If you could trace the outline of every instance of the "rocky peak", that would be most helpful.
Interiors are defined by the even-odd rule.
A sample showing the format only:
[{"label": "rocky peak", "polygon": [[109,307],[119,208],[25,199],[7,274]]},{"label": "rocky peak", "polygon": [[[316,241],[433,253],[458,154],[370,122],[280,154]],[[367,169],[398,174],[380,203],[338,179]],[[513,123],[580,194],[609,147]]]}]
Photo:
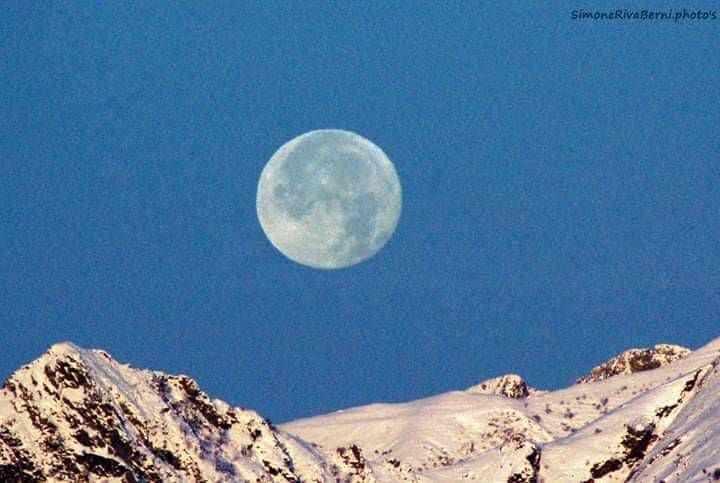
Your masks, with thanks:
[{"label": "rocky peak", "polygon": [[685,356],[691,352],[689,349],[677,345],[659,344],[652,348],[638,349],[630,349],[611,359],[607,362],[592,369],[589,375],[578,379],[576,383],[589,383],[603,380],[621,374],[628,374],[650,370],[665,366]]},{"label": "rocky peak", "polygon": [[358,471],[356,462],[322,450],[284,433],[253,411],[232,407],[223,402],[210,399],[191,378],[135,369],[116,362],[106,352],[85,350],[70,343],[55,344],[36,361],[23,367],[7,380],[0,391],[0,481],[121,481],[125,482],[204,481],[323,481],[335,475],[354,481],[372,481],[370,470]]},{"label": "rocky peak", "polygon": [[502,396],[510,398],[521,399],[528,397],[531,394],[532,390],[527,384],[521,376],[514,374],[508,374],[497,378],[489,379],[467,389],[465,392],[475,394],[490,394]]}]

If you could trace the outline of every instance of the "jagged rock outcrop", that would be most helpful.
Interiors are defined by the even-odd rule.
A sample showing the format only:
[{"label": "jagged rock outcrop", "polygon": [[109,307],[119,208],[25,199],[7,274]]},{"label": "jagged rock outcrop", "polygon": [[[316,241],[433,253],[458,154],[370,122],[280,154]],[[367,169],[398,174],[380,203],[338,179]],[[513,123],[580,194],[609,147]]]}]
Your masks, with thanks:
[{"label": "jagged rock outcrop", "polygon": [[520,375],[510,374],[484,381],[467,389],[466,392],[476,394],[493,394],[511,398],[520,399],[526,398],[531,394],[532,390]]},{"label": "jagged rock outcrop", "polygon": [[611,359],[607,362],[592,369],[589,375],[578,379],[575,383],[589,383],[607,379],[614,376],[622,374],[630,374],[663,367],[687,355],[691,352],[689,349],[676,345],[660,344],[652,348],[640,349],[631,349],[626,351]]},{"label": "jagged rock outcrop", "polygon": [[209,481],[326,481],[342,478],[351,481],[372,481],[371,471],[355,459],[339,454],[329,454],[281,431],[254,411],[231,407],[223,402],[210,399],[191,378],[135,369],[117,363],[105,352],[83,350],[71,344],[57,344],[35,362],[17,371],[4,385],[0,393],[0,482],[57,481],[120,481],[124,482]]}]

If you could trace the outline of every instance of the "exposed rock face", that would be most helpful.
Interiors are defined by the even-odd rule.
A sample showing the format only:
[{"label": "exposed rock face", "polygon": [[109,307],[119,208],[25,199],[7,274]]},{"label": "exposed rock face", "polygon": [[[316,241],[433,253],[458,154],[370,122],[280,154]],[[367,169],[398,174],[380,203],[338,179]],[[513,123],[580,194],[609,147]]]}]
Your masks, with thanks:
[{"label": "exposed rock face", "polygon": [[507,479],[507,483],[537,483],[541,459],[541,449],[535,444],[525,440],[515,442],[516,451],[524,451],[524,460],[522,466],[515,468],[513,472]]},{"label": "exposed rock face", "polygon": [[372,473],[357,459],[338,454],[324,454],[322,450],[284,433],[253,411],[232,407],[220,401],[210,399],[189,377],[137,370],[119,364],[103,351],[86,351],[69,344],[60,344],[53,347],[38,360],[15,373],[5,384],[0,394],[0,482],[71,481],[165,482],[170,481],[323,481],[343,477],[350,481],[372,481]]},{"label": "exposed rock face", "polygon": [[466,390],[466,392],[476,394],[494,394],[510,398],[521,399],[528,397],[531,393],[531,389],[526,383],[520,375],[510,374],[484,381]]},{"label": "exposed rock face", "polygon": [[620,374],[628,374],[640,372],[663,367],[685,356],[691,352],[689,349],[677,345],[659,344],[652,348],[642,349],[631,349],[622,353],[605,363],[592,369],[590,374],[577,380],[577,384],[584,383],[589,383],[607,379]]}]

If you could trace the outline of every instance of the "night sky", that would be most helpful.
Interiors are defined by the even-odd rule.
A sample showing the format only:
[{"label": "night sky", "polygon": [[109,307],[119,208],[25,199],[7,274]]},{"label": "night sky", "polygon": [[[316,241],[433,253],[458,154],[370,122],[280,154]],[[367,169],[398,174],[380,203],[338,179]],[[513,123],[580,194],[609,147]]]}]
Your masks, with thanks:
[{"label": "night sky", "polygon": [[[720,57],[718,53],[720,21],[572,21],[572,4],[531,5],[526,2],[481,6],[479,2],[101,2],[53,2],[5,1],[0,18],[0,380],[60,340],[105,350],[132,366],[191,375],[213,397],[256,410],[277,422],[378,401],[401,402],[464,388],[503,373],[521,373],[533,387],[560,388],[622,350],[665,342],[697,347],[720,335]],[[257,183],[264,164],[283,143],[305,132],[326,127],[354,131],[379,145],[395,164],[403,187],[403,211],[395,236],[372,260],[347,269],[326,272],[297,265],[275,250],[261,231],[255,209]]]}]

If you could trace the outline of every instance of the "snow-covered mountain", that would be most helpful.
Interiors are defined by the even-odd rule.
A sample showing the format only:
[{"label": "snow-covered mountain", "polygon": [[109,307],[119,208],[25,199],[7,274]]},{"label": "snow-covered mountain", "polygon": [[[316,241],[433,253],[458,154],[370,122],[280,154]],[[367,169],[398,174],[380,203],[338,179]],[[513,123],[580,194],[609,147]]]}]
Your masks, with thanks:
[{"label": "snow-covered mountain", "polygon": [[0,395],[0,482],[65,481],[69,482],[92,481],[143,482],[292,481],[373,481],[359,449],[325,451],[277,428],[254,411],[231,407],[220,400],[212,400],[188,377],[135,369],[118,363],[103,351],[87,351],[68,343],[56,345],[33,363],[18,370],[4,385]]},{"label": "snow-covered mountain", "polygon": [[541,392],[530,389],[516,376],[494,379],[470,388],[404,404],[377,404],[292,422],[281,427],[287,431],[328,448],[352,443],[361,447],[374,473],[383,481],[457,482],[467,480],[487,482],[527,482],[652,481],[679,482],[720,480],[720,338],[695,352],[672,346],[658,346],[654,349],[629,351],[595,369],[581,383],[555,392]]},{"label": "snow-covered mountain", "polygon": [[81,349],[69,343],[54,345],[36,361],[18,370],[0,389],[0,481],[233,482],[287,481],[330,482],[457,482],[467,480],[486,482],[599,482],[603,481],[666,482],[720,481],[720,338],[696,351],[665,345],[628,351],[596,368],[570,388],[552,392],[531,389],[519,375],[508,375],[484,381],[464,391],[457,391],[403,404],[374,404],[274,426],[255,412],[210,399],[191,378],[132,368],[119,363],[102,351]]}]

